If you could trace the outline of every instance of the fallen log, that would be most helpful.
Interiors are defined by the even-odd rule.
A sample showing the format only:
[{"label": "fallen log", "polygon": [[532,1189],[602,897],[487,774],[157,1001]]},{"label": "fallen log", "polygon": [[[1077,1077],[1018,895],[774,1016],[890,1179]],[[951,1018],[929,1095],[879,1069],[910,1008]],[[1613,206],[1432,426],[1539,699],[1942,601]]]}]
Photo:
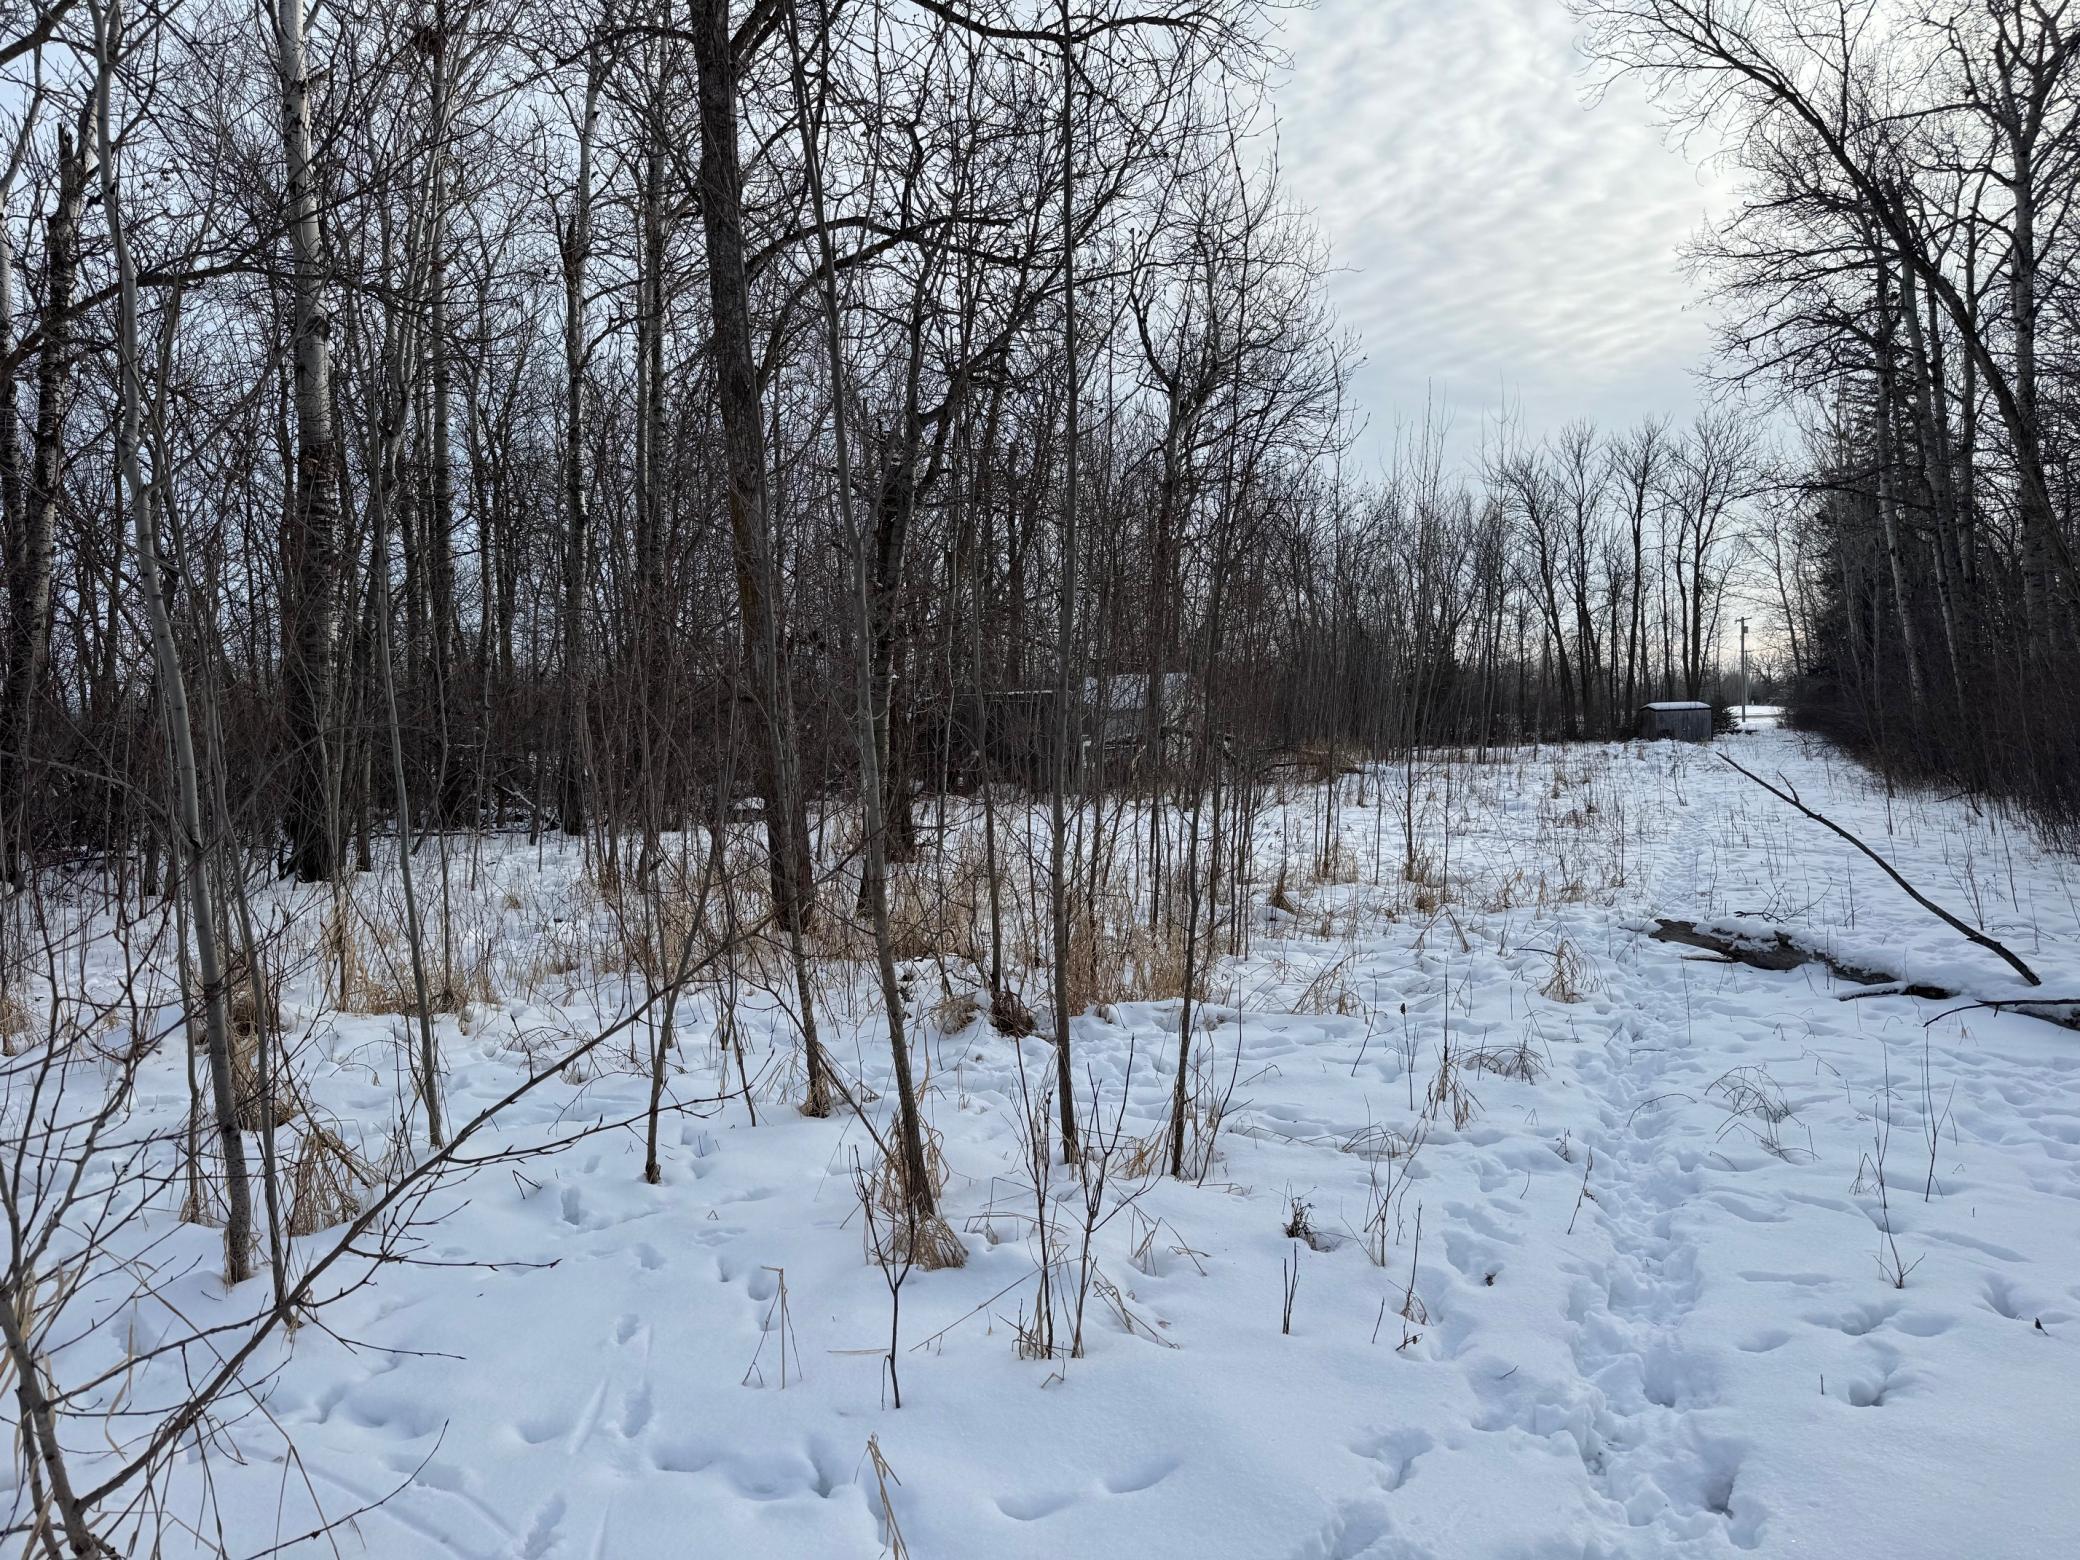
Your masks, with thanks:
[{"label": "fallen log", "polygon": [[1657,918],[1652,939],[1697,948],[1716,955],[1718,960],[1781,973],[1811,964],[1820,964],[1844,980],[1861,986],[1898,985],[1899,993],[1942,999],[1956,996],[1954,992],[1927,985],[1901,984],[1894,975],[1851,963],[1831,953],[1799,941],[1780,929],[1727,931],[1702,929],[1694,921]]},{"label": "fallen log", "polygon": [[1654,940],[1698,948],[1718,955],[1718,962],[1731,962],[1777,972],[1788,971],[1814,961],[1816,956],[1796,943],[1783,931],[1771,929],[1767,939],[1749,935],[1736,936],[1703,931],[1692,921],[1657,918],[1651,936]]},{"label": "fallen log", "polygon": [[1975,1009],[2010,1010],[2067,1028],[2080,1030],[2080,999],[2036,998],[1989,1000],[1976,999],[1953,989],[1922,982],[1907,982],[1889,973],[1862,966],[1801,941],[1778,928],[1730,931],[1701,928],[1693,921],[1658,917],[1648,934],[1653,940],[1699,949],[1714,956],[1709,962],[1730,963],[1780,973],[1816,963],[1848,983],[1868,989],[1843,994],[1841,1001],[1897,995],[1964,1004],[1932,1019]]}]

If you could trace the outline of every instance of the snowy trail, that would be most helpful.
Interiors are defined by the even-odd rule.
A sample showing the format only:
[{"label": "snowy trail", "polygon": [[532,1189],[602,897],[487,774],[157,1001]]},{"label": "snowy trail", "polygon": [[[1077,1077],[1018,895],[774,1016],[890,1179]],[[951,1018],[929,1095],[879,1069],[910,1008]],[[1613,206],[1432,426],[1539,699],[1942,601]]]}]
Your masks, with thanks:
[{"label": "snowy trail", "polygon": [[1696,1226],[1682,1211],[1703,1189],[1699,1146],[1671,1138],[1683,1132],[1677,1102],[1694,1082],[1695,1065],[1681,1058],[1679,1018],[1666,998],[1665,971],[1629,982],[1626,1001],[1634,1013],[1577,1072],[1586,1081],[1605,1080],[1593,1130],[1585,1134],[1585,1184],[1611,1248],[1607,1256],[1582,1264],[1569,1301],[1574,1357],[1597,1404],[1584,1463],[1632,1528],[1653,1530],[1648,1548],[1667,1553],[1727,1536],[1740,1548],[1754,1548],[1757,1524],[1753,1513],[1735,1514],[1738,1456],[1701,1430],[1700,1415],[1716,1401],[1710,1368],[1692,1348],[1689,1328],[1702,1283]]},{"label": "snowy trail", "polygon": [[[1721,1560],[1752,1554],[1886,1560],[1945,1554],[2033,1560],[2080,1551],[2080,1036],[2010,1014],[1949,1015],[1901,997],[1843,1003],[1824,977],[1702,963],[1635,930],[1648,915],[1769,915],[1862,957],[1995,994],[2003,974],[1700,752],[1667,746],[1573,751],[1430,773],[1426,824],[1454,876],[1441,904],[1367,874],[1393,814],[1347,803],[1352,878],[1295,884],[1292,912],[1263,910],[1248,957],[1221,966],[1197,1044],[1237,1089],[1204,1184],[1120,1172],[1134,1205],[1096,1236],[1086,1358],[1029,1361],[1013,1341],[1035,1298],[1036,1256],[1017,1130],[1022,1083],[1050,1071],[1049,1047],[918,1019],[918,1063],[969,1265],[909,1279],[902,1292],[900,1412],[885,1390],[889,1292],[863,1254],[849,1171],[857,1123],[806,1120],[776,1101],[669,1121],[661,1187],[642,1184],[640,1140],[625,1132],[457,1185],[421,1231],[435,1267],[395,1266],[264,1359],[266,1411],[226,1429],[246,1462],[209,1465],[240,1553],[400,1490],[338,1537],[341,1552],[413,1560],[882,1555],[898,1532],[915,1560],[1207,1556],[1255,1560]],[[1998,818],[1878,792],[1856,767],[1775,734],[1741,739],[1911,872],[2080,990],[2080,873]],[[1160,1130],[1174,1080],[1175,1004],[1106,1006],[1076,1020],[1077,1065],[1132,1139]],[[398,1090],[384,1021],[321,1014],[332,1119],[379,1142]],[[550,1012],[512,999],[443,1026],[456,1107],[499,1096]],[[609,1059],[517,1108],[501,1143],[640,1110],[646,1080]],[[208,1232],[162,1225],[169,1251],[195,1267],[167,1296],[188,1315],[222,1319],[235,1307],[208,1277]],[[834,994],[831,1023],[848,1062],[882,1084],[872,996]],[[169,1325],[123,1291],[125,1324],[81,1334],[80,1365]],[[681,1034],[687,1093],[727,1067],[704,1007]],[[1311,826],[1304,794],[1267,819],[1260,857],[1283,860]],[[138,1109],[177,1119],[184,1090],[173,1059],[139,1080]],[[787,1040],[778,1015],[746,1007],[756,1063]],[[539,863],[521,860],[486,892],[542,891]],[[1298,1269],[1291,1335],[1281,1331],[1282,1285]],[[1286,1234],[1296,1203],[1308,1208],[1313,1242]],[[894,1473],[885,1491],[866,1449],[870,1435]]]}]

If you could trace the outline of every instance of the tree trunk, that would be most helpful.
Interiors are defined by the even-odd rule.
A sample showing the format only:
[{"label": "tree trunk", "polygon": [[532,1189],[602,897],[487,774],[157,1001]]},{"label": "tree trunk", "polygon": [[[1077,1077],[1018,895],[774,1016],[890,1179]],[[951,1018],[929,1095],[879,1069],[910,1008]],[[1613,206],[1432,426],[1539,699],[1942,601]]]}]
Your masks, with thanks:
[{"label": "tree trunk", "polygon": [[563,327],[564,381],[562,481],[565,533],[562,539],[562,581],[560,621],[565,699],[560,824],[567,837],[583,836],[590,802],[591,780],[587,703],[589,668],[583,610],[590,578],[585,460],[585,283],[591,246],[592,152],[604,71],[597,47],[588,59],[584,104],[578,129],[577,166],[571,213],[563,235],[564,310]]},{"label": "tree trunk", "polygon": [[227,1283],[239,1284],[251,1276],[252,1210],[244,1143],[238,1127],[225,973],[219,952],[220,923],[211,884],[211,853],[202,815],[200,785],[183,670],[159,568],[153,488],[147,484],[138,456],[146,420],[140,358],[136,270],[125,233],[114,161],[116,148],[108,99],[114,66],[108,55],[110,39],[97,38],[102,57],[94,102],[102,200],[119,276],[117,360],[121,410],[116,445],[117,466],[133,524],[132,538],[159,686],[158,706],[173,757],[175,805],[203,1005],[206,1043],[217,1131],[224,1159],[227,1214],[225,1237]]},{"label": "tree trunk", "polygon": [[803,936],[814,920],[813,871],[801,801],[780,624],[768,497],[767,449],[752,342],[735,103],[735,78],[727,0],[690,0],[690,31],[696,71],[701,143],[699,198],[707,254],[714,360],[727,475],[728,503],[743,636],[765,727],[765,818],[776,913],[793,947],[806,1047],[809,1113],[826,1114],[831,1106],[827,1065],[816,1035]]},{"label": "tree trunk", "polygon": [[1065,467],[1060,544],[1054,723],[1050,794],[1049,877],[1053,967],[1053,1002],[1060,1139],[1065,1162],[1077,1161],[1078,1143],[1072,1060],[1069,973],[1071,947],[1068,884],[1066,795],[1072,774],[1075,688],[1073,681],[1077,592],[1077,519],[1080,430],[1080,393],[1075,283],[1074,72],[1068,0],[1061,0],[1061,127],[1062,177],[1061,230],[1065,328]]},{"label": "tree trunk", "polygon": [[[28,491],[10,501],[7,570],[9,620],[4,705],[0,705],[0,840],[5,842],[0,866],[10,881],[19,881],[26,841],[29,749],[34,705],[49,661],[54,540],[63,484],[65,423],[73,391],[72,321],[79,252],[78,231],[86,184],[84,146],[68,129],[59,131],[59,186],[57,202],[46,227],[46,301],[37,379],[38,403]],[[8,407],[5,435],[9,451],[15,449],[12,407]]]},{"label": "tree trunk", "polygon": [[428,511],[427,544],[432,606],[431,654],[439,751],[439,779],[435,799],[441,819],[455,822],[462,799],[473,791],[463,762],[457,762],[455,726],[462,707],[454,692],[460,623],[456,600],[454,552],[453,373],[449,344],[447,237],[448,141],[450,112],[450,57],[447,19],[442,5],[427,33],[431,78],[429,110],[427,245],[427,353],[429,376],[427,416]]},{"label": "tree trunk", "polygon": [[281,532],[283,691],[288,741],[288,868],[301,882],[329,879],[336,869],[334,794],[328,759],[330,702],[338,633],[339,508],[330,362],[330,321],[324,306],[325,268],[311,149],[310,83],[305,48],[305,0],[278,0],[276,40],[283,144],[287,171],[286,205],[294,262],[293,346],[296,465],[293,497]]}]

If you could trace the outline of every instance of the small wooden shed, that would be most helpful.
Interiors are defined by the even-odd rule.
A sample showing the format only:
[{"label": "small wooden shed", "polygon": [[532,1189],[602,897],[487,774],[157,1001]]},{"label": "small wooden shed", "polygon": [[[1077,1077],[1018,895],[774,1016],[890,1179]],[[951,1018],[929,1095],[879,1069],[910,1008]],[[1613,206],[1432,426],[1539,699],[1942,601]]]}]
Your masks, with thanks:
[{"label": "small wooden shed", "polygon": [[962,694],[919,713],[916,730],[917,750],[926,774],[956,793],[967,794],[986,779],[1008,780],[1036,787],[1046,783],[1055,746],[1053,689],[1033,688]]},{"label": "small wooden shed", "polygon": [[1198,719],[1194,681],[1188,673],[1161,672],[1159,681],[1143,670],[1084,679],[1084,712],[1088,739],[1107,755],[1115,758],[1148,745],[1152,720],[1149,698],[1153,692],[1161,701],[1163,757],[1166,762],[1180,759]]},{"label": "small wooden shed", "polygon": [[1637,735],[1647,740],[1666,738],[1703,743],[1711,740],[1713,723],[1712,707],[1708,703],[1697,701],[1662,701],[1645,704],[1638,711]]}]

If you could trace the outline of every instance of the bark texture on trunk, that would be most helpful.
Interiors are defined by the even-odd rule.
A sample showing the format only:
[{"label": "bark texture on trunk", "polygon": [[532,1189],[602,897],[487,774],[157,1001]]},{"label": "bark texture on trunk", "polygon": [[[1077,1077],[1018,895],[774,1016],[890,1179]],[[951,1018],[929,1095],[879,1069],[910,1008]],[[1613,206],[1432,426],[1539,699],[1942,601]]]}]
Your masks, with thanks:
[{"label": "bark texture on trunk", "polygon": [[338,635],[339,517],[337,436],[333,422],[329,319],[323,300],[325,274],[312,155],[309,68],[306,54],[304,0],[278,0],[277,69],[281,91],[281,126],[287,175],[286,204],[293,259],[293,345],[296,440],[293,490],[281,530],[283,698],[288,743],[286,825],[288,840],[286,870],[302,881],[328,880],[336,870],[334,783],[328,761],[329,721]]},{"label": "bark texture on trunk", "polygon": [[692,0],[690,25],[700,124],[699,199],[707,256],[716,386],[724,438],[729,513],[745,655],[762,715],[766,750],[761,780],[776,914],[794,947],[808,1062],[808,1111],[820,1115],[830,1109],[830,1082],[815,1030],[801,937],[814,922],[813,876],[791,727],[791,710],[777,599],[779,586],[768,501],[767,447],[752,339],[735,103],[736,79],[727,0]]},{"label": "bark texture on trunk", "polygon": [[[49,659],[55,533],[64,477],[64,434],[74,387],[72,329],[79,254],[79,224],[84,202],[86,175],[83,141],[65,129],[59,132],[59,184],[57,200],[46,227],[46,295],[37,378],[37,411],[27,491],[9,495],[7,552],[8,634],[4,703],[0,703],[0,839],[5,841],[0,868],[14,881],[22,868],[33,710]],[[9,451],[13,449],[12,406],[6,429]]]}]

